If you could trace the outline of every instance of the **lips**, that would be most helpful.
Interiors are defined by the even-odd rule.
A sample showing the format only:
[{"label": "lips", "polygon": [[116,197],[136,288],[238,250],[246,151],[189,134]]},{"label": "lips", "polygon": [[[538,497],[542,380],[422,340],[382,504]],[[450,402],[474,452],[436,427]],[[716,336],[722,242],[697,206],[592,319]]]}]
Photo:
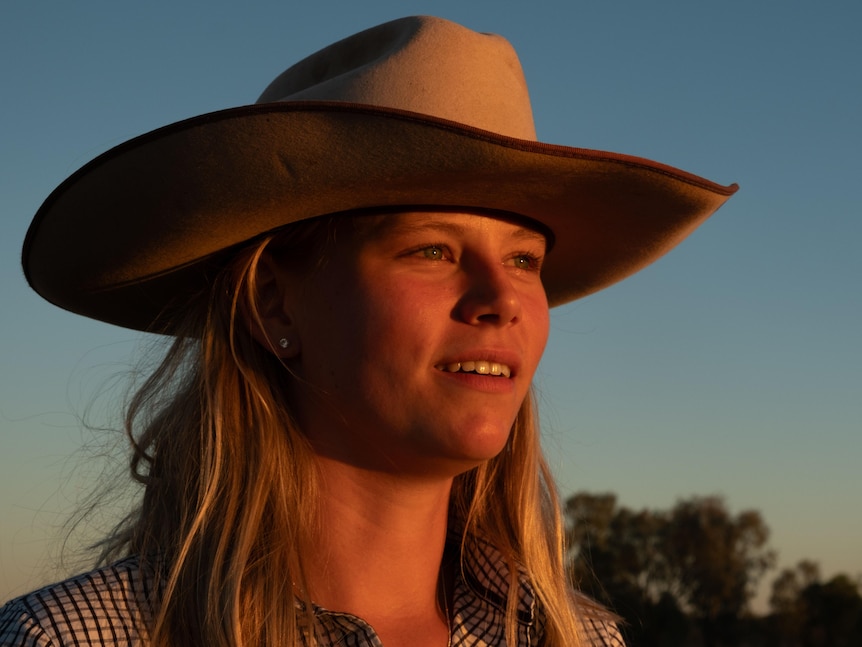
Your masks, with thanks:
[{"label": "lips", "polygon": [[498,362],[483,360],[469,360],[436,365],[438,366],[434,367],[442,371],[454,373],[460,372],[467,373],[474,373],[484,375],[498,376],[508,378],[511,376],[511,369],[508,365]]}]

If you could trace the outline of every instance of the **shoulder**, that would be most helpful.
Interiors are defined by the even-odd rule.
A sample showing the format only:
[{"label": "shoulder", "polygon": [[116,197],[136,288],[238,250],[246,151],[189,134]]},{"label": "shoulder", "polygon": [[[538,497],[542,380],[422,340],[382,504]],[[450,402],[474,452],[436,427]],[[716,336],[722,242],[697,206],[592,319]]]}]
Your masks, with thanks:
[{"label": "shoulder", "polygon": [[590,647],[626,647],[620,629],[621,618],[604,606],[600,604],[592,598],[579,591],[574,591],[571,599],[582,630],[586,643]]},{"label": "shoulder", "polygon": [[152,579],[143,573],[136,558],[128,558],[111,565],[91,571],[45,587],[11,601],[0,609],[0,647],[22,646],[103,645],[135,645],[140,643],[148,616]]},{"label": "shoulder", "polygon": [[625,643],[620,632],[618,625],[614,620],[607,618],[588,618],[582,619],[582,626],[584,627],[587,644],[591,647],[625,647]]}]

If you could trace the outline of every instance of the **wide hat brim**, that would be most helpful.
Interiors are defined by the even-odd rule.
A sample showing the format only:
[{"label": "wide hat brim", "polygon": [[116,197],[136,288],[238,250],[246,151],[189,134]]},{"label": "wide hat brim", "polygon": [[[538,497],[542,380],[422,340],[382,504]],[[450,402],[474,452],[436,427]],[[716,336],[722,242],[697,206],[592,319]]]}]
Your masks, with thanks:
[{"label": "wide hat brim", "polygon": [[106,152],[76,172],[51,194],[35,216],[24,243],[23,264],[28,283],[45,299],[69,311],[128,328],[168,333],[190,296],[205,290],[231,250],[262,234],[302,220],[339,212],[380,207],[448,207],[519,214],[551,229],[556,242],[543,267],[543,281],[552,307],[582,297],[619,281],[658,259],[693,231],[736,191],[736,185],[722,186],[680,170],[637,157],[518,139],[408,111],[347,103],[298,101],[258,104],[203,115],[150,132]]}]

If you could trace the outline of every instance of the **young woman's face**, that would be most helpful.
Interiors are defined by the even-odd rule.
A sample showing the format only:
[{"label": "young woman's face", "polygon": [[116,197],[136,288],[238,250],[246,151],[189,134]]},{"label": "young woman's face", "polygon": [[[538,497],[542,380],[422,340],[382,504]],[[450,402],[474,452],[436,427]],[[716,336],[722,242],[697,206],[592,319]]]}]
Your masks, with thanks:
[{"label": "young woman's face", "polygon": [[319,454],[368,469],[409,474],[457,474],[495,456],[504,446],[546,344],[549,323],[547,299],[539,274],[547,241],[538,231],[513,222],[470,213],[418,213],[373,216],[353,233],[340,234],[328,249],[326,264],[299,278],[275,259],[285,309],[299,348],[291,367],[297,377],[294,397],[299,423]]}]

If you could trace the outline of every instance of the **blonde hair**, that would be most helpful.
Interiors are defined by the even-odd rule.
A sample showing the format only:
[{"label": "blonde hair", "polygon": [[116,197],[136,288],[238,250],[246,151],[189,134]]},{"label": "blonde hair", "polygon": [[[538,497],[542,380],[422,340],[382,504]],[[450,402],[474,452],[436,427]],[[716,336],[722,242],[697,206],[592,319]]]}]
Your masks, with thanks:
[{"label": "blonde hair", "polygon": [[[130,553],[140,555],[143,567],[155,571],[158,591],[150,632],[151,644],[166,647],[195,644],[223,647],[314,644],[311,599],[298,599],[296,605],[284,604],[306,590],[300,546],[307,545],[316,530],[316,478],[314,453],[291,417],[287,384],[292,377],[284,365],[252,338],[248,322],[260,322],[256,300],[258,263],[273,235],[241,250],[215,279],[209,292],[188,303],[174,327],[175,339],[160,366],[138,390],[128,408],[125,425],[133,449],[131,474],[146,487],[140,507],[102,544],[104,560]],[[581,646],[582,617],[603,614],[602,610],[574,594],[565,574],[563,523],[553,480],[542,454],[532,395],[528,395],[518,414],[506,448],[494,459],[454,479],[451,512],[464,528],[463,541],[472,535],[490,541],[506,558],[512,578],[507,609],[506,643],[516,645],[518,565],[528,574],[544,613],[545,643],[549,646]],[[277,238],[279,247],[290,246],[306,259],[325,258],[325,248],[335,234],[336,218],[298,223]]]}]

